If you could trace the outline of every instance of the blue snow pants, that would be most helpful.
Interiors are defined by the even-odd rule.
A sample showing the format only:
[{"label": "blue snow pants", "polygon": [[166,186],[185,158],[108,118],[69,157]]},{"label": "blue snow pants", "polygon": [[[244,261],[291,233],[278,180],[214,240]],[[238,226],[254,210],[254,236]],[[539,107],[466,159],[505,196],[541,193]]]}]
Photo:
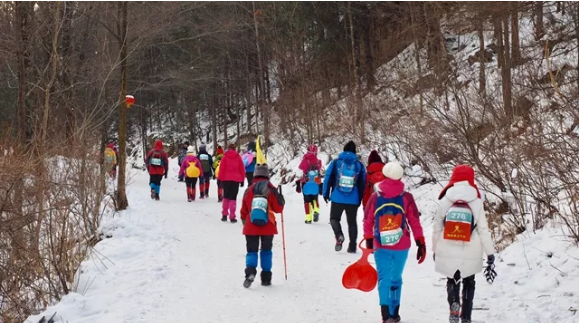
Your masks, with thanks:
[{"label": "blue snow pants", "polygon": [[390,250],[381,248],[374,251],[374,256],[378,274],[378,288],[380,304],[382,306],[389,306],[390,315],[394,315],[395,308],[400,305],[402,281],[402,276],[409,252],[409,250]]}]

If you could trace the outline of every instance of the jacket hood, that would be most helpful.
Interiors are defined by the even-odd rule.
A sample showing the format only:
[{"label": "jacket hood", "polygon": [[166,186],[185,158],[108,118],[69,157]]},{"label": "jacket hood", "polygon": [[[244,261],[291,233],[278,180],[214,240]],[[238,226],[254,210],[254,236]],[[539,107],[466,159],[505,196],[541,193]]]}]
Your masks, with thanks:
[{"label": "jacket hood", "polygon": [[220,146],[218,146],[216,151],[216,155],[220,155],[224,154],[224,151],[222,147]]},{"label": "jacket hood", "polygon": [[234,156],[239,155],[236,151],[235,149],[229,149],[224,153],[224,157],[227,156]]},{"label": "jacket hood", "polygon": [[342,160],[347,164],[351,164],[355,163],[358,159],[357,155],[355,153],[347,151],[342,151],[338,156],[338,158]]},{"label": "jacket hood", "polygon": [[155,141],[154,148],[156,150],[163,150],[163,144],[162,140],[159,139]]},{"label": "jacket hood", "polygon": [[386,198],[392,198],[401,195],[404,191],[404,187],[405,187],[403,182],[399,180],[395,180],[390,178],[386,178],[386,179],[377,184],[376,185],[376,189],[380,195]]},{"label": "jacket hood", "polygon": [[109,143],[107,146],[107,148],[114,149],[114,143]]},{"label": "jacket hood", "polygon": [[444,196],[448,199],[453,203],[460,200],[462,201],[469,202],[473,201],[479,198],[479,194],[478,189],[474,187],[467,181],[461,181],[454,183],[452,187],[447,188]]},{"label": "jacket hood", "polygon": [[439,195],[439,200],[444,197],[448,189],[458,182],[467,181],[477,192],[478,199],[481,197],[480,193],[474,181],[475,174],[474,170],[471,166],[467,165],[457,165],[453,170],[449,183],[443,189]]},{"label": "jacket hood", "polygon": [[371,173],[382,172],[383,166],[384,168],[384,163],[380,162],[376,162],[369,164],[367,168],[367,173]]}]

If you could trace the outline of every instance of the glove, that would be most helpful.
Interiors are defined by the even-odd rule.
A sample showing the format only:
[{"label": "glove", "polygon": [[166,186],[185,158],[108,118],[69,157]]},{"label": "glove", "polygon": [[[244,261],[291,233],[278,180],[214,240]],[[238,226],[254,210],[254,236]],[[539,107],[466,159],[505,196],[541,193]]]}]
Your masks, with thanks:
[{"label": "glove", "polygon": [[297,193],[301,193],[302,192],[301,185],[301,181],[299,180],[297,181],[296,182],[296,191]]},{"label": "glove", "polygon": [[323,198],[326,204],[330,203],[329,202],[329,197],[324,196]]},{"label": "glove", "polygon": [[244,187],[244,182],[241,182],[240,185],[240,187]]},{"label": "glove", "polygon": [[166,172],[164,178],[167,179],[168,175]]},{"label": "glove", "polygon": [[241,220],[243,227],[245,225],[246,221],[247,220]]},{"label": "glove", "polygon": [[433,254],[433,261],[435,261],[435,254]]},{"label": "glove", "polygon": [[484,271],[484,274],[486,279],[489,284],[492,284],[497,275],[496,271],[494,270],[495,266],[494,263],[495,259],[494,255],[488,255],[487,258],[487,266]]},{"label": "glove", "polygon": [[375,249],[373,247],[373,238],[368,238],[370,239],[366,239],[366,248],[371,250]]},{"label": "glove", "polygon": [[424,237],[421,237],[415,240],[416,244],[418,247],[417,255],[416,259],[418,260],[418,264],[420,264],[425,260],[426,256],[426,247]]}]

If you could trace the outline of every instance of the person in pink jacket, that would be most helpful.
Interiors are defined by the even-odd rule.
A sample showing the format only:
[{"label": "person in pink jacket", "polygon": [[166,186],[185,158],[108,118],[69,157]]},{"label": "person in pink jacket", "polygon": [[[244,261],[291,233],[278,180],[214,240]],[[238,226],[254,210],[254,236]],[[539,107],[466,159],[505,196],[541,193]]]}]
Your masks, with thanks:
[{"label": "person in pink jacket", "polygon": [[[180,168],[179,175],[180,179],[185,174],[185,181],[187,190],[187,194],[188,202],[194,201],[196,196],[196,189],[195,189],[198,178],[203,176],[203,170],[201,164],[199,160],[195,155],[195,150],[193,146],[188,146],[187,150],[187,154],[183,160]],[[191,165],[191,167],[195,166],[198,170],[198,173],[196,177],[191,175],[187,170]]]},{"label": "person in pink jacket", "polygon": [[245,176],[245,167],[241,157],[235,149],[235,145],[232,143],[228,145],[228,149],[223,156],[219,168],[218,180],[222,183],[223,192],[222,213],[222,221],[227,221],[228,215],[231,223],[236,223],[237,221],[235,213],[236,211],[237,196],[239,191],[240,184],[244,182]]},{"label": "person in pink jacket", "polygon": [[377,185],[377,191],[371,195],[365,207],[364,218],[364,232],[367,248],[374,249],[374,254],[378,275],[378,287],[383,323],[395,323],[400,321],[399,311],[400,307],[402,280],[402,275],[411,245],[409,225],[413,234],[416,243],[418,247],[417,258],[419,264],[423,262],[426,256],[426,247],[422,227],[420,223],[417,207],[412,194],[404,191],[404,185],[401,181],[403,170],[399,163],[389,162],[384,166],[382,171],[386,178]]},{"label": "person in pink jacket", "polygon": [[303,171],[303,176],[296,183],[296,191],[299,193],[303,193],[306,218],[305,223],[310,225],[312,222],[318,222],[320,213],[318,197],[320,190],[322,164],[321,160],[317,158],[318,147],[314,144],[308,145],[308,151],[304,156],[298,168]]}]

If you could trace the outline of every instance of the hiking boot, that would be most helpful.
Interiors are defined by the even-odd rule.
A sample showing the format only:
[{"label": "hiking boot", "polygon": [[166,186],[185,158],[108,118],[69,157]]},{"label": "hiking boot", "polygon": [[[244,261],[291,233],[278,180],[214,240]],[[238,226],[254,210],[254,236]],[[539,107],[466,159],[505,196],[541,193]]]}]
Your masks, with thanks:
[{"label": "hiking boot", "polygon": [[156,196],[156,193],[154,189],[151,189],[151,199],[153,199],[154,200]]},{"label": "hiking boot", "polygon": [[222,216],[221,221],[226,222],[227,220],[227,216],[223,215],[225,216]]},{"label": "hiking boot", "polygon": [[312,222],[313,221],[305,220],[305,224],[311,224]]},{"label": "hiking boot", "polygon": [[230,222],[233,223],[237,223],[238,221],[238,220],[234,218],[235,219],[230,219]]},{"label": "hiking boot", "polygon": [[319,214],[318,212],[314,212],[313,216],[313,220],[314,222],[318,222],[319,220]]},{"label": "hiking boot", "polygon": [[400,318],[399,312],[400,306],[398,306],[395,308],[395,312],[394,317],[396,323],[399,323],[401,320],[401,316]]},{"label": "hiking boot", "polygon": [[200,199],[204,199],[205,197],[202,193],[200,196]]},{"label": "hiking boot", "polygon": [[187,199],[188,202],[192,202],[192,199],[190,198]]},{"label": "hiking boot", "polygon": [[160,197],[158,193],[155,193],[155,200],[159,201],[160,199]]},{"label": "hiking boot", "polygon": [[449,323],[460,323],[460,316],[459,318],[460,312],[460,304],[457,302],[453,302],[450,308]]},{"label": "hiking boot", "polygon": [[471,323],[473,322],[469,319],[463,319],[462,318],[461,323]]},{"label": "hiking boot", "polygon": [[252,267],[247,267],[245,270],[245,279],[243,285],[245,288],[249,288],[253,282],[257,273],[256,269]]},{"label": "hiking boot", "polygon": [[390,315],[389,308],[387,305],[383,305],[382,307],[381,305],[382,322],[385,323],[395,323],[395,318]]},{"label": "hiking boot", "polygon": [[342,245],[344,241],[345,240],[343,235],[341,235],[336,239],[335,250],[337,252],[338,252],[342,250]]},{"label": "hiking boot", "polygon": [[348,253],[352,253],[352,254],[356,253],[356,243],[350,242],[348,247],[347,250]]},{"label": "hiking boot", "polygon": [[260,273],[261,279],[261,285],[264,286],[270,286],[271,284],[272,276],[272,272],[270,271],[263,271]]}]

